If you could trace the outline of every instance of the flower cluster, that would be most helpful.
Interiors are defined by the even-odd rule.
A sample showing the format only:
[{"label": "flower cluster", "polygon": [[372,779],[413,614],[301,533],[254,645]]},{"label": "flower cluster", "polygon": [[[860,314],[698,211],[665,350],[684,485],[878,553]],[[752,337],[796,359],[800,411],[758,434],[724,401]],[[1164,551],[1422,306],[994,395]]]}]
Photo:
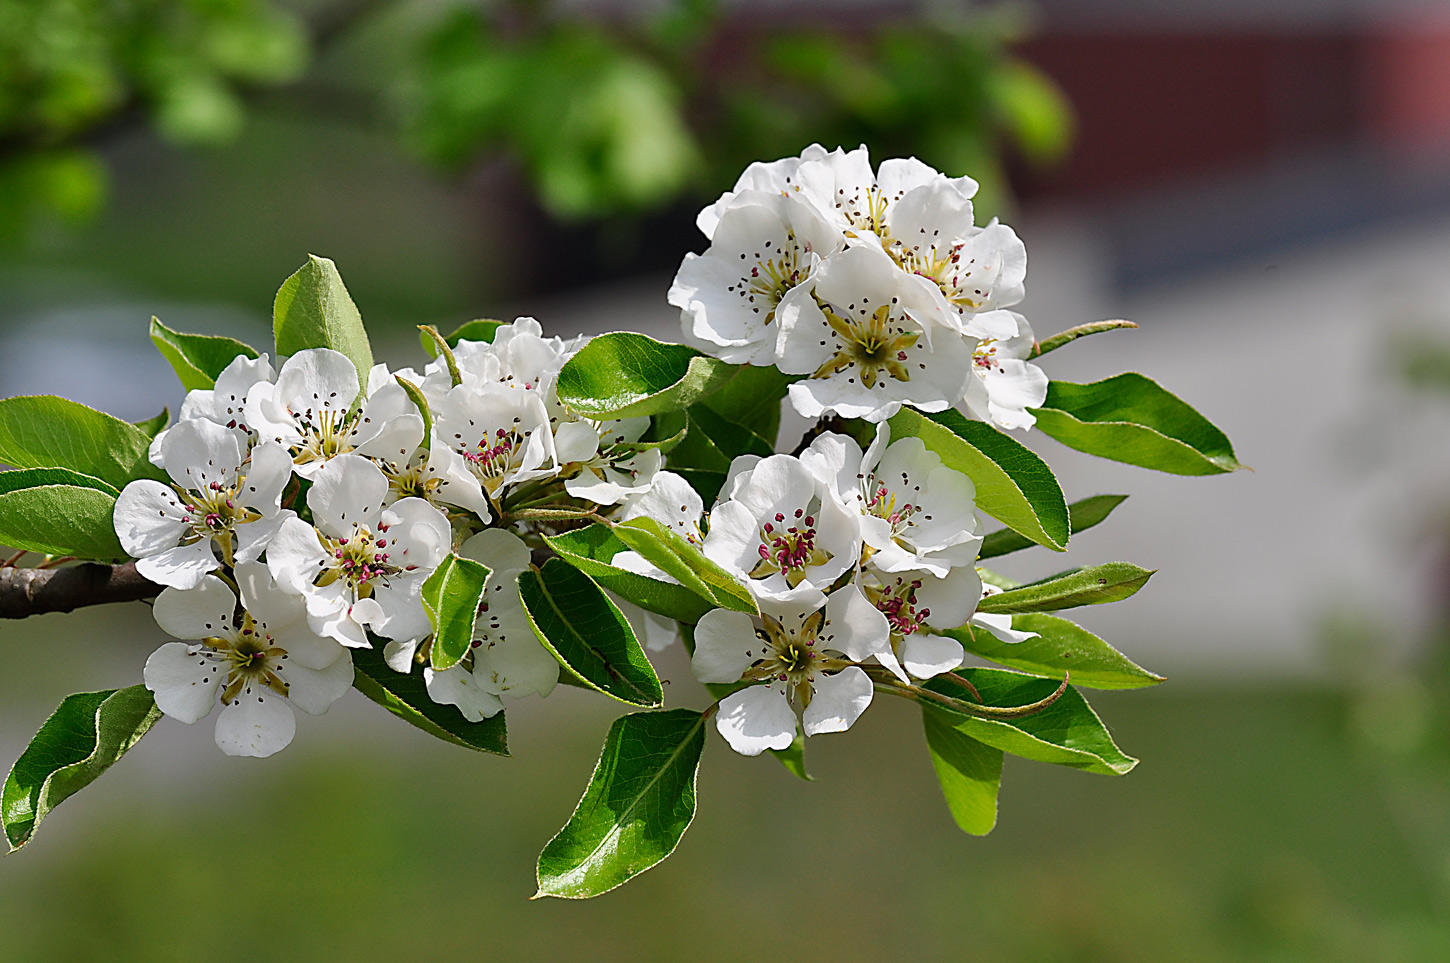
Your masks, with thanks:
[{"label": "flower cluster", "polygon": [[[524,612],[516,580],[551,527],[612,510],[648,491],[663,462],[658,446],[639,442],[650,420],[584,421],[560,404],[553,386],[560,368],[580,345],[542,336],[538,323],[526,318],[498,327],[492,342],[461,342],[419,372],[376,365],[362,377],[346,355],[324,347],[299,351],[275,371],[267,358],[236,357],[210,389],[189,392],[177,424],[156,436],[150,455],[171,481],[134,480],[120,494],[114,515],[117,534],[142,574],[165,587],[154,608],[160,627],[183,641],[164,644],[148,661],[144,678],[164,713],[189,723],[206,716],[220,698],[216,742],[230,754],[268,755],[289,743],[295,722],[287,704],[309,713],[323,713],[353,682],[351,649],[371,647],[370,635],[386,641],[385,659],[398,672],[422,668],[430,697],[476,721],[502,710],[501,696],[547,695],[558,681],[559,663],[537,638]],[[472,649],[462,661],[440,672],[425,664],[432,628],[422,601],[422,585],[452,550],[490,568]],[[413,400],[422,397],[432,422]]]},{"label": "flower cluster", "polygon": [[[961,643],[938,632],[973,623],[1009,642],[1027,637],[998,620],[972,614],[984,589],[974,566],[980,542],[971,479],[947,466],[916,437],[891,441],[889,425],[881,424],[866,452],[849,436],[827,432],[816,437],[800,455],[742,456],[734,461],[718,501],[705,515],[702,501],[678,475],[661,471],[651,492],[632,500],[625,517],[646,515],[698,544],[705,556],[747,585],[761,612],[760,618],[719,608],[704,615],[694,630],[693,670],[701,682],[717,684],[757,683],[727,695],[720,704],[716,727],[733,748],[747,755],[788,747],[801,730],[805,736],[847,730],[872,701],[873,679],[885,671],[904,683],[956,669],[965,658]],[[614,563],[656,578],[670,578],[633,553],[622,553]]]},{"label": "flower cluster", "polygon": [[950,178],[914,159],[888,159],[873,174],[865,146],[850,152],[810,147],[798,157],[750,165],[732,190],[700,213],[697,223],[711,243],[704,255],[687,255],[669,292],[670,303],[681,308],[685,341],[727,362],[777,366],[784,373],[805,376],[789,389],[797,412],[811,419],[827,413],[879,423],[906,404],[928,412],[957,407],[966,415],[1010,429],[1031,427],[1036,419],[1028,410],[1044,403],[1048,378],[1028,360],[1036,341],[1026,319],[1009,308],[1024,297],[1026,249],[1011,228],[997,222],[976,226],[971,200],[978,186],[969,177]]}]

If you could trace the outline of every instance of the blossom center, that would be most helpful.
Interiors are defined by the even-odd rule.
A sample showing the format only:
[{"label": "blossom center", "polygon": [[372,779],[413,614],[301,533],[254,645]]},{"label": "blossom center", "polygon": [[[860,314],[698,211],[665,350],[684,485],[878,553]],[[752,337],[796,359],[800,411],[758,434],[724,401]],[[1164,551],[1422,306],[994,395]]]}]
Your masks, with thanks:
[{"label": "blossom center", "polygon": [[982,287],[974,286],[976,258],[963,259],[964,242],[959,241],[951,245],[942,256],[934,246],[908,246],[898,241],[886,246],[887,252],[905,272],[924,277],[934,282],[953,306],[970,311],[977,311],[987,299]]},{"label": "blossom center", "polygon": [[522,462],[527,435],[516,428],[499,428],[491,435],[485,433],[473,449],[464,449],[461,454],[479,478],[482,486],[490,495],[496,494],[509,475],[519,467]]},{"label": "blossom center", "polygon": [[297,465],[327,461],[336,456],[352,450],[351,437],[354,425],[354,415],[345,410],[328,407],[318,410],[307,408],[301,414],[288,409],[295,421],[303,441],[294,459]]},{"label": "blossom center", "polygon": [[328,555],[321,564],[323,570],[313,584],[322,587],[342,579],[358,597],[366,597],[371,594],[371,583],[376,580],[385,581],[402,570],[398,565],[390,563],[389,542],[385,537],[388,528],[381,526],[375,535],[367,526],[358,526],[352,535],[341,539],[322,538],[324,549]]},{"label": "blossom center", "polygon": [[920,336],[920,331],[910,331],[899,322],[893,322],[890,305],[882,305],[869,313],[865,308],[859,309],[859,318],[845,319],[828,304],[818,303],[836,340],[834,354],[812,374],[813,379],[831,377],[854,369],[862,384],[869,388],[890,378],[902,382],[910,381],[910,374],[904,362],[908,360],[908,350],[915,346]]},{"label": "blossom center", "polygon": [[284,697],[288,695],[290,685],[281,677],[282,663],[288,658],[285,649],[275,646],[264,624],[257,623],[250,613],[244,613],[240,630],[233,634],[205,639],[204,643],[212,648],[209,660],[224,665],[227,674],[221,693],[221,701],[228,705],[243,693],[250,693],[253,686],[265,687]]},{"label": "blossom center", "polygon": [[793,589],[807,578],[809,568],[825,564],[833,556],[816,545],[815,516],[806,514],[804,508],[797,508],[790,520],[783,511],[775,513],[773,520],[761,524],[757,549],[759,560],[749,574],[752,579],[764,578],[780,572]]},{"label": "blossom center", "polygon": [[920,579],[905,580],[897,577],[894,585],[887,587],[869,587],[865,589],[867,596],[886,617],[891,629],[893,647],[903,638],[921,630],[923,624],[930,616],[930,609],[918,606],[915,592],[923,585]]},{"label": "blossom center", "polygon": [[[729,286],[728,290],[737,293],[751,305],[751,310],[757,314],[764,312],[763,324],[769,325],[775,320],[776,310],[781,299],[787,292],[805,280],[808,269],[811,244],[799,244],[793,232],[787,232],[785,243],[775,245],[771,240],[764,241],[765,258],[758,251],[755,255],[756,264],[736,284]],[[741,258],[745,260],[748,256],[742,253]]]}]

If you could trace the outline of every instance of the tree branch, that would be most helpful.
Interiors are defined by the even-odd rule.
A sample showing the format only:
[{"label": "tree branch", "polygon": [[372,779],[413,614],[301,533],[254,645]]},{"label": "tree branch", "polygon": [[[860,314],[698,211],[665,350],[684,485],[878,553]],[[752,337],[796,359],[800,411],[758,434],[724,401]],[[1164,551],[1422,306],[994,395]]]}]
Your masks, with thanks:
[{"label": "tree branch", "polygon": [[138,574],[133,563],[112,566],[87,562],[81,565],[56,569],[14,568],[0,569],[0,618],[16,619],[51,612],[69,612],[79,607],[152,598],[163,588]]}]

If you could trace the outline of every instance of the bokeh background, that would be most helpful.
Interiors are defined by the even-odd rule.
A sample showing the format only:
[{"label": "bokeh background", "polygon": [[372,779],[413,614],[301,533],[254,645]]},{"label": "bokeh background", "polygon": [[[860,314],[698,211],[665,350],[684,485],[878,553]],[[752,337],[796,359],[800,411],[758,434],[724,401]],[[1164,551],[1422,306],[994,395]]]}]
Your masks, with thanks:
[{"label": "bokeh background", "polygon": [[[912,706],[879,704],[846,736],[811,741],[812,784],[709,741],[696,821],[672,859],[622,889],[587,904],[529,900],[534,856],[573,808],[615,708],[573,689],[509,706],[513,759],[481,757],[428,740],[353,692],[270,761],[225,759],[209,729],[163,721],[114,771],[57,811],[28,850],[0,861],[0,960],[469,959],[711,960],[1432,961],[1450,959],[1450,11],[1436,4],[1330,0],[1044,0],[1035,4],[664,0],[0,0],[0,395],[56,392],[138,421],[180,401],[180,388],[146,338],[147,321],[267,343],[272,292],[310,251],[336,259],[385,359],[421,362],[414,325],[533,314],[558,335],[630,328],[669,338],[679,323],[664,294],[681,255],[703,247],[692,217],[752,160],[865,141],[877,158],[907,153],[982,182],[979,211],[1013,223],[1031,254],[1026,312],[1041,336],[1087,320],[1127,316],[1142,328],[1083,341],[1044,360],[1050,376],[1081,382],[1139,369],[1190,400],[1229,434],[1252,474],[1175,478],[1093,459],[1031,435],[1073,499],[1102,491],[1132,494],[1110,523],[1073,539],[1072,564],[1124,559],[1162,570],[1132,601],[1078,612],[1079,621],[1171,681],[1153,690],[1094,694],[1094,703],[1139,769],[1118,780],[1008,758],[997,831],[982,840],[959,834],[940,798]],[[160,636],[142,605],[0,623],[0,759],[7,764],[68,692],[133,684]],[[678,647],[659,666],[676,704],[705,704]],[[1036,549],[1001,566],[1011,575],[1043,575],[1063,564]]]}]

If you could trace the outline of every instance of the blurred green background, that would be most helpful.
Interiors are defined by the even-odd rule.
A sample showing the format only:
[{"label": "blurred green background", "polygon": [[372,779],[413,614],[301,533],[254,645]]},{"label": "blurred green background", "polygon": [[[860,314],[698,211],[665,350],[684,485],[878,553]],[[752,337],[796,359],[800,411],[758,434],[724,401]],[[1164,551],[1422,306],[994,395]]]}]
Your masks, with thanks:
[{"label": "blurred green background", "polygon": [[[592,903],[529,902],[534,856],[573,809],[615,708],[574,690],[509,706],[513,759],[482,758],[426,739],[353,693],[270,761],[228,760],[212,747],[210,727],[162,722],[115,771],[58,810],[28,850],[0,861],[0,961],[459,958],[1202,961],[1439,960],[1450,958],[1450,678],[1445,661],[1446,465],[1422,455],[1444,447],[1450,177],[1443,150],[1378,167],[1409,142],[1374,114],[1341,119],[1311,95],[1344,101],[1340,83],[1423,25],[1261,21],[1240,13],[1188,25],[1149,5],[1095,22],[1070,5],[859,4],[795,9],[777,3],[297,2],[250,0],[0,0],[0,395],[57,392],[139,420],[181,392],[144,337],[147,318],[265,344],[272,292],[310,251],[336,259],[386,359],[421,361],[412,325],[535,312],[552,333],[634,328],[671,338],[676,321],[663,296],[682,252],[701,249],[692,216],[751,160],[865,141],[876,158],[908,154],[983,182],[980,214],[1009,213],[1034,255],[1027,312],[1042,334],[1096,317],[1131,316],[1145,324],[1132,341],[1097,339],[1047,367],[1053,376],[1088,381],[1134,366],[1162,378],[1225,428],[1256,475],[1200,482],[1099,465],[1037,439],[1070,494],[1132,492],[1113,524],[1083,535],[1070,564],[1124,557],[1163,570],[1139,598],[1080,619],[1172,682],[1149,692],[1089,693],[1125,751],[1145,761],[1122,780],[1009,760],[997,831],[982,840],[960,834],[941,801],[912,707],[883,699],[849,735],[811,741],[812,784],[709,740],[696,822],[670,861]],[[8,762],[66,693],[134,683],[159,635],[143,606],[0,623],[0,756]],[[678,647],[660,662],[673,704],[706,704]],[[1046,574],[1059,560],[1025,557],[1012,574]],[[1414,209],[1413,230],[1383,213]]]}]

